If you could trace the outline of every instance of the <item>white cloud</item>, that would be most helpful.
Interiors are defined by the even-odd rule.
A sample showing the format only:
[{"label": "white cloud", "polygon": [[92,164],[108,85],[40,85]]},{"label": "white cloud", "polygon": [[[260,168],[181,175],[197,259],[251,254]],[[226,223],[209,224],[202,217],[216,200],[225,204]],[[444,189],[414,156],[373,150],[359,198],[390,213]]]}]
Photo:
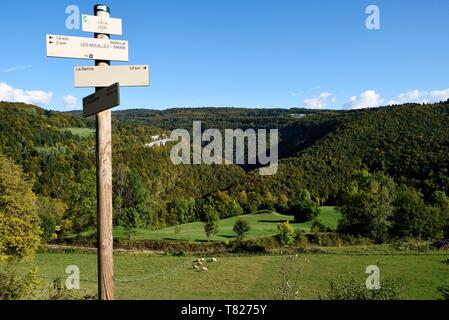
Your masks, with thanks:
[{"label": "white cloud", "polygon": [[436,103],[441,101],[445,101],[449,99],[449,87],[448,89],[438,90],[433,90],[429,92],[417,89],[406,93],[402,93],[395,99],[391,100],[388,104],[393,105],[393,104],[416,103]]},{"label": "white cloud", "polygon": [[2,72],[6,73],[15,72],[13,71],[28,69],[32,67],[32,65],[21,65],[19,66],[18,66],[6,69],[3,69]]},{"label": "white cloud", "polygon": [[[329,100],[333,95],[330,93],[326,92],[322,93],[317,97],[304,100],[304,108],[309,109],[326,109],[327,107],[327,103]],[[336,99],[332,97],[331,101],[335,104]]]},{"label": "white cloud", "polygon": [[447,89],[441,90],[437,90],[431,91],[429,95],[430,97],[430,101],[435,102],[445,101],[449,99],[449,88]]},{"label": "white cloud", "polygon": [[77,108],[77,101],[78,101],[77,97],[76,97],[72,95],[67,95],[62,98],[62,102],[65,108],[69,110],[73,110]]},{"label": "white cloud", "polygon": [[28,91],[28,90],[17,89],[12,87],[6,83],[0,82],[0,101],[17,102],[21,102],[31,104],[46,104],[50,102],[53,95],[53,93],[40,90],[32,90]]},{"label": "white cloud", "polygon": [[348,102],[346,102],[343,106],[344,108],[353,109],[372,108],[379,107],[383,102],[383,100],[380,95],[376,91],[372,90],[368,90],[357,96],[352,96]]},{"label": "white cloud", "polygon": [[389,101],[388,104],[391,105],[401,104],[408,103],[424,103],[428,102],[428,94],[427,92],[417,89],[409,92],[403,93],[402,93],[395,99]]}]

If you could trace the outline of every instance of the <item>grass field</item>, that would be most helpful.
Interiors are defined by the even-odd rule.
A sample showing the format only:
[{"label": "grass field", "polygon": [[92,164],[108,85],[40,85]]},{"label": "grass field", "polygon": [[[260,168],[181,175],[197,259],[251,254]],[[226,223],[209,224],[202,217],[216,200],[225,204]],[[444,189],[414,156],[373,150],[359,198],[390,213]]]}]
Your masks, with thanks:
[{"label": "grass field", "polygon": [[[296,278],[300,289],[300,299],[316,299],[327,291],[329,284],[329,279],[344,276],[353,276],[362,283],[366,278],[365,270],[368,265],[376,265],[380,267],[381,279],[393,280],[401,286],[401,299],[440,299],[439,287],[449,286],[449,274],[448,251],[407,252],[399,251],[388,245],[348,246],[336,248],[322,248],[321,252],[301,254],[296,257],[283,255],[267,255],[219,256],[217,262],[207,264],[209,271],[197,272],[192,267],[193,260],[198,257],[190,256],[174,257],[176,256],[138,253],[117,253],[114,258],[116,299],[173,299],[198,300],[205,299],[268,300],[274,298],[274,293],[282,283],[281,269],[287,264],[291,271],[288,277],[293,282]],[[39,253],[33,262],[15,262],[11,267],[19,273],[26,272],[32,264],[38,267],[40,275],[49,282],[59,277],[64,283],[66,266],[76,265],[80,268],[81,282],[81,289],[91,294],[95,294],[97,287],[97,258],[94,253]],[[225,219],[220,222],[220,232],[212,239],[219,240],[232,240],[235,236],[232,230],[235,219],[246,219],[253,226],[248,238],[272,235],[277,233],[276,227],[279,222],[294,219],[290,216],[284,216],[274,213],[261,213]],[[141,230],[133,239],[179,239],[195,241],[206,240],[202,223],[192,223],[181,226],[181,232],[176,235],[173,227],[155,231]],[[319,220],[331,229],[336,227],[339,215],[333,207],[322,207]],[[295,229],[309,230],[311,222],[306,223],[292,223]],[[123,236],[123,230],[115,229],[115,236]],[[0,268],[5,268],[4,262]]]},{"label": "grass field", "polygon": [[87,138],[95,134],[95,130],[94,129],[86,128],[67,128],[66,130],[71,132],[72,134],[80,136],[82,138]]},{"label": "grass field", "polygon": [[[281,282],[281,268],[287,261],[287,256],[254,256],[218,257],[218,262],[208,264],[209,272],[195,272],[192,268],[193,257],[152,256],[144,255],[118,254],[114,258],[116,294],[117,299],[274,299],[274,292]],[[299,296],[303,299],[318,299],[318,292],[323,293],[327,290],[329,278],[351,273],[361,281],[366,279],[365,268],[369,265],[379,265],[381,272],[381,279],[392,279],[400,283],[403,299],[437,299],[441,298],[437,288],[441,286],[449,286],[449,264],[445,262],[447,258],[447,252],[411,253],[404,254],[378,248],[372,251],[370,247],[356,248],[357,254],[352,254],[348,248],[335,248],[327,254],[308,254],[300,255],[289,262],[292,271],[299,267],[299,273],[293,273],[289,276],[293,281],[296,277],[301,288]],[[69,265],[76,265],[80,268],[81,280],[81,289],[94,294],[96,289],[96,255],[88,253],[43,253],[36,256],[34,263],[39,269],[40,275],[49,281],[57,277],[65,279],[65,268]],[[19,272],[23,272],[29,268],[29,263],[21,262],[13,266]],[[0,269],[5,266],[0,263]]]},{"label": "grass field", "polygon": [[[138,229],[136,233],[132,238],[134,240],[180,240],[197,241],[214,240],[219,241],[235,239],[236,235],[232,229],[236,220],[241,219],[248,221],[251,227],[251,229],[245,238],[247,239],[270,236],[277,234],[277,225],[282,222],[289,221],[296,230],[300,230],[309,231],[312,222],[300,223],[296,223],[293,216],[287,216],[274,213],[264,213],[260,214],[254,214],[246,215],[224,219],[220,221],[218,234],[212,236],[208,239],[204,230],[204,223],[198,222],[181,225],[179,228],[180,232],[175,234],[177,228],[170,227],[153,231],[150,230]],[[338,220],[341,215],[336,211],[334,207],[322,207],[319,218],[322,223],[329,228],[336,229]],[[114,238],[126,238],[123,229],[119,227],[114,229]],[[88,237],[96,231],[91,231],[81,234]]]}]

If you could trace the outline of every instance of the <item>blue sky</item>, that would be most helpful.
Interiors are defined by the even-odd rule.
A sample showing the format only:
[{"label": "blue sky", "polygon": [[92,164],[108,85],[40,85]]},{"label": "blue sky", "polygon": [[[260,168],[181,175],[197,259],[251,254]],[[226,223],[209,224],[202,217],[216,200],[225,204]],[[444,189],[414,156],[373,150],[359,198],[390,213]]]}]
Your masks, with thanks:
[{"label": "blue sky", "polygon": [[[164,109],[172,107],[223,106],[254,107],[298,107],[344,109],[368,107],[406,101],[431,102],[449,98],[449,2],[441,0],[391,0],[385,1],[337,0],[202,0],[126,1],[110,0],[111,16],[123,19],[124,35],[112,38],[128,40],[130,49],[130,64],[149,64],[151,68],[151,86],[147,88],[122,88],[122,108],[141,108]],[[82,97],[91,93],[93,89],[74,89],[73,84],[73,66],[93,65],[93,61],[47,58],[45,51],[45,33],[92,37],[90,33],[65,29],[66,7],[72,4],[78,5],[83,13],[91,14],[94,1],[44,1],[2,1],[0,16],[0,27],[2,39],[2,58],[0,62],[0,100],[14,100],[32,102],[49,109],[61,110],[80,109]],[[365,27],[366,7],[372,3],[380,8],[381,30],[369,30]]]}]

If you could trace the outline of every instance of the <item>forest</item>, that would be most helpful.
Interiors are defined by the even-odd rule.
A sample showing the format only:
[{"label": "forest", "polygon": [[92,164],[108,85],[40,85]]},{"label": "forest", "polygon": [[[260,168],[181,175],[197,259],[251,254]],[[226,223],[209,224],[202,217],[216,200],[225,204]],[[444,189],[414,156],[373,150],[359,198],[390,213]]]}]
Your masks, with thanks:
[{"label": "forest", "polygon": [[[368,237],[379,243],[398,237],[407,237],[440,239],[449,237],[449,134],[449,101],[430,105],[411,104],[353,111],[330,111],[295,109],[249,109],[227,108],[173,109],[163,111],[138,109],[113,112],[113,186],[114,224],[152,230],[201,220],[213,230],[214,221],[264,210],[294,215],[299,220],[315,219],[316,207],[324,205],[337,206],[342,215],[338,232]],[[95,118],[82,119],[80,112],[56,112],[25,104],[0,102],[0,214],[5,220],[0,228],[0,235],[9,230],[19,230],[13,226],[18,221],[28,226],[29,235],[22,240],[30,242],[38,233],[43,242],[61,242],[96,226]],[[193,120],[202,121],[204,128],[229,129],[278,129],[280,134],[279,152],[280,160],[278,173],[272,176],[260,176],[254,166],[220,165],[173,165],[170,160],[170,150],[173,145],[147,147],[155,136],[169,135],[170,131],[179,128],[191,130]],[[0,249],[26,252],[27,244],[11,243],[4,235],[0,240]],[[22,222],[20,213],[8,220],[7,215],[15,206],[28,213]],[[22,194],[28,199],[14,203]]]}]

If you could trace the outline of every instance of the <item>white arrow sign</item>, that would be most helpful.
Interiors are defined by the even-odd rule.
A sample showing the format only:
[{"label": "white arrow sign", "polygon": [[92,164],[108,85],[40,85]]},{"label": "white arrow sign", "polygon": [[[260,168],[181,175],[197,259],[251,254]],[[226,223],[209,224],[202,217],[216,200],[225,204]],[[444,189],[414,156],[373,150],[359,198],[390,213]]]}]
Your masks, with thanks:
[{"label": "white arrow sign", "polygon": [[74,58],[82,59],[101,60],[128,61],[128,42],[120,40],[100,39],[57,35],[47,34],[47,57]]},{"label": "white arrow sign", "polygon": [[83,116],[88,117],[106,110],[110,109],[119,105],[120,103],[119,86],[118,82],[108,87],[102,89],[84,98],[83,99]]},{"label": "white arrow sign", "polygon": [[122,19],[111,18],[96,16],[86,15],[82,15],[82,31],[86,32],[90,32],[104,34],[122,35]]},{"label": "white arrow sign", "polygon": [[120,86],[126,87],[135,86],[149,86],[149,65],[132,65],[130,66],[100,66],[74,67],[74,77],[75,87],[79,88],[90,87],[105,87],[117,82],[118,82]]}]

